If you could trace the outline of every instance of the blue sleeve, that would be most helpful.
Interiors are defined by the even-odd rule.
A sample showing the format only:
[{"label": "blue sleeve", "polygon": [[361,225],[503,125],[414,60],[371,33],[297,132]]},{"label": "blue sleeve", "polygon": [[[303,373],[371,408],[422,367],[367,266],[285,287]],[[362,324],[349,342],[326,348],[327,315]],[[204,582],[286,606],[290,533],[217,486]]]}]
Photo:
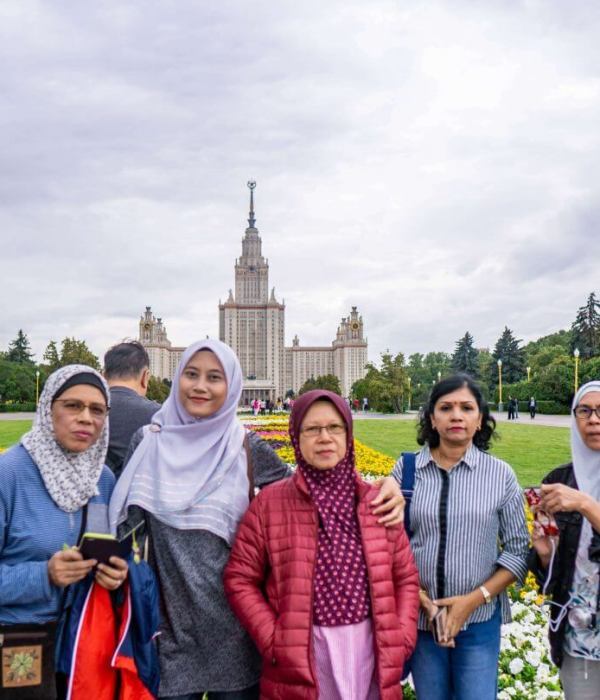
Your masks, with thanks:
[{"label": "blue sleeve", "polygon": [[3,563],[2,553],[5,546],[12,515],[11,508],[15,487],[14,470],[15,466],[9,463],[9,457],[0,458],[0,606],[51,601],[54,595],[55,589],[50,582],[48,574],[48,561],[25,562],[9,564]]}]

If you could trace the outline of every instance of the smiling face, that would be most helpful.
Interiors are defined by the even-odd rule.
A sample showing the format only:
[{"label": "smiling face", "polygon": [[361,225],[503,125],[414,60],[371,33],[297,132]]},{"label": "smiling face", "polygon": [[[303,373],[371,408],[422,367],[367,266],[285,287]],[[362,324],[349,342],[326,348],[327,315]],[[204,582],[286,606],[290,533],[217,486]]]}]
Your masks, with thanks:
[{"label": "smiling face", "polygon": [[[314,468],[321,470],[333,469],[345,456],[347,448],[347,435],[346,428],[343,418],[331,402],[327,401],[317,401],[310,406],[305,415],[300,428],[299,443],[301,453],[305,461]],[[321,428],[317,433],[315,428]],[[329,427],[330,431],[322,428]]]},{"label": "smiling face", "polygon": [[[106,401],[101,391],[97,387],[83,384],[70,387],[52,404],[51,413],[55,439],[63,448],[73,452],[83,452],[93,445],[99,438],[107,416],[101,411],[106,409]],[[87,404],[81,411],[77,410],[79,402]]]},{"label": "smiling face", "polygon": [[481,414],[475,397],[467,387],[463,387],[440,397],[436,403],[431,418],[432,427],[436,429],[439,435],[441,445],[456,447],[469,445],[481,424]]},{"label": "smiling face", "polygon": [[[592,450],[600,450],[600,418],[593,411],[588,419],[580,418],[576,419],[578,429],[585,445]],[[600,409],[600,391],[592,391],[585,394],[578,404],[579,408],[583,406],[592,409]]]},{"label": "smiling face", "polygon": [[179,398],[183,407],[190,416],[197,418],[204,418],[214,414],[224,405],[227,395],[227,383],[224,370],[217,356],[211,350],[200,350],[193,355],[182,372],[179,382]]}]

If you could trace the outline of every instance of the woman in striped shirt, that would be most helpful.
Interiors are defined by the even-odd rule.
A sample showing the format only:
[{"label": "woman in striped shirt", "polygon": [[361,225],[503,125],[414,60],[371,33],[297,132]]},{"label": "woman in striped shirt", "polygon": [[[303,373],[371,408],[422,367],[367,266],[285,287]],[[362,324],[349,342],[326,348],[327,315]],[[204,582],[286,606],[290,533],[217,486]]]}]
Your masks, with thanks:
[{"label": "woman in striped shirt", "polygon": [[[417,647],[410,663],[417,696],[420,700],[493,700],[497,694],[497,673],[501,622],[510,622],[510,608],[505,590],[514,580],[523,580],[527,571],[528,536],[521,490],[511,466],[485,452],[495,429],[495,422],[477,384],[467,375],[460,374],[444,379],[434,387],[420,419],[418,441],[424,448],[416,455],[414,487],[410,511],[411,543],[421,582],[421,606]],[[393,474],[402,485],[403,459],[396,464]],[[434,639],[431,623],[440,634]]]}]

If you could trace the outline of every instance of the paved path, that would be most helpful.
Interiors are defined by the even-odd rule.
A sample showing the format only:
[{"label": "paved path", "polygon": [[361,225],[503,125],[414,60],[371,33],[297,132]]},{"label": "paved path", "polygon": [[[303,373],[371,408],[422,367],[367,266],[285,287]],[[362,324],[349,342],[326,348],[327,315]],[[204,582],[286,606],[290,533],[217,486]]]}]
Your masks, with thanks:
[{"label": "paved path", "polygon": [[[570,427],[570,415],[544,415],[538,414],[534,420],[530,419],[529,414],[522,414],[518,420],[510,421],[516,424],[531,425],[540,425],[556,427]],[[410,412],[402,414],[384,414],[372,412],[364,412],[360,411],[353,414],[355,419],[382,420],[417,420],[417,412]],[[499,423],[503,423],[508,422],[506,413],[498,414],[494,413],[493,415]]]},{"label": "paved path", "polygon": [[33,420],[35,413],[31,412],[32,413],[26,412],[28,413],[22,412],[24,413],[0,413],[0,421],[30,420]]}]

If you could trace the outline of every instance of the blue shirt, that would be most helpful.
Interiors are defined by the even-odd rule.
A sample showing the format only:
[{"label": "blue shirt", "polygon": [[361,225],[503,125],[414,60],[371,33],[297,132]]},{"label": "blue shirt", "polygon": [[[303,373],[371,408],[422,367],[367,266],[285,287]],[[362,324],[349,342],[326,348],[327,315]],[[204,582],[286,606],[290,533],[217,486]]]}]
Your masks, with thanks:
[{"label": "blue shirt", "polygon": [[[507,569],[522,583],[526,575],[529,538],[525,516],[523,495],[513,471],[507,463],[471,445],[460,462],[447,471],[439,467],[426,446],[417,454],[414,489],[411,505],[410,524],[413,531],[411,546],[422,584],[432,599],[466,594],[479,587],[500,567]],[[483,622],[491,618],[496,608],[496,601],[491,605],[482,604],[468,617],[467,624]],[[510,607],[507,595],[504,590],[499,596],[503,622],[510,622]],[[392,475],[402,484],[402,458],[395,465]],[[419,629],[428,629],[428,624],[422,609],[419,614]]]},{"label": "blue shirt", "polygon": [[[75,513],[65,513],[52,500],[44,484],[38,468],[25,448],[19,444],[0,456],[0,624],[43,623],[56,619],[60,602],[62,589],[51,584],[48,575],[48,560],[65,545],[76,545],[81,526],[81,510]],[[89,499],[86,531],[108,533],[107,505],[116,480],[109,469],[104,466],[98,484],[99,494]]]}]

